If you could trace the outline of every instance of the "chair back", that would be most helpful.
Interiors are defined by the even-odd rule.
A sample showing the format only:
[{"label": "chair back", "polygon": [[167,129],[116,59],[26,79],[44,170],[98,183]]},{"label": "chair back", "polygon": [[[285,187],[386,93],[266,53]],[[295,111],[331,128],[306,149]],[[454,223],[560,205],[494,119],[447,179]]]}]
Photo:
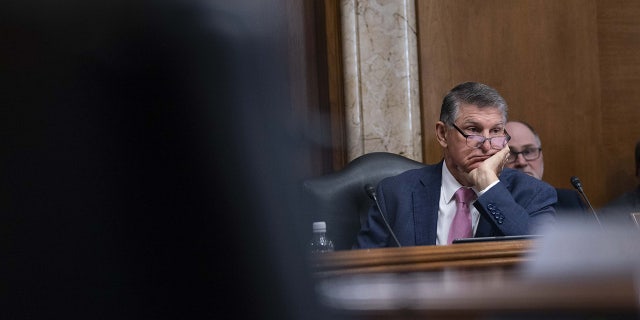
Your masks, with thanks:
[{"label": "chair back", "polygon": [[408,170],[424,167],[425,164],[394,153],[384,152],[373,152],[361,156],[351,161],[341,170],[321,176],[308,179],[303,182],[303,192],[306,197],[305,208],[313,221],[325,221],[327,225],[327,235],[333,241],[336,250],[351,249],[355,241],[362,224],[366,221],[367,213],[373,202],[365,191],[365,186],[370,185],[374,187],[384,178],[396,175]]}]

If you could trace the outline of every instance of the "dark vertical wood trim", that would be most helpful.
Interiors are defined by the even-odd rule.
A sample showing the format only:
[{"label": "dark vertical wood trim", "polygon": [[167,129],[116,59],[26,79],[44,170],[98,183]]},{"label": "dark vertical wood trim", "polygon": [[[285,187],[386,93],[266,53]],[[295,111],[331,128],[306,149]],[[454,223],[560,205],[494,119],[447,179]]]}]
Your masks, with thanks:
[{"label": "dark vertical wood trim", "polygon": [[332,152],[332,158],[333,170],[341,169],[347,162],[346,139],[345,125],[344,88],[342,56],[342,49],[340,1],[337,0],[318,1],[324,5],[324,14],[326,42],[326,58],[328,89],[330,124],[331,128]]}]

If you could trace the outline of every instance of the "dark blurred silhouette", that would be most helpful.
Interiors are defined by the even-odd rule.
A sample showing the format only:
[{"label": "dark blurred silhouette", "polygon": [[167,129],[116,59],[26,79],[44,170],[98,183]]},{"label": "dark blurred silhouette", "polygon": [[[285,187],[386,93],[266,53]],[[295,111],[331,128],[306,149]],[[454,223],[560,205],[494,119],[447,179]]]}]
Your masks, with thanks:
[{"label": "dark blurred silhouette", "polygon": [[304,319],[322,318],[314,299],[303,250],[310,235],[310,225],[301,229],[293,213],[298,209],[294,187],[300,174],[293,165],[299,142],[290,124],[289,81],[286,64],[286,37],[281,35],[280,14],[271,9],[271,2],[185,1],[75,1],[53,2],[13,0],[3,5],[0,21],[5,46],[0,54],[3,82],[2,130],[3,142],[0,223],[3,246],[3,286],[8,296],[2,313],[8,318],[158,319],[163,318],[191,318]]},{"label": "dark blurred silhouette", "polygon": [[640,212],[640,141],[637,141],[634,150],[635,175],[638,182],[635,188],[629,190],[617,196],[617,197],[610,201],[600,208],[604,221],[608,223],[635,224],[631,214]]}]

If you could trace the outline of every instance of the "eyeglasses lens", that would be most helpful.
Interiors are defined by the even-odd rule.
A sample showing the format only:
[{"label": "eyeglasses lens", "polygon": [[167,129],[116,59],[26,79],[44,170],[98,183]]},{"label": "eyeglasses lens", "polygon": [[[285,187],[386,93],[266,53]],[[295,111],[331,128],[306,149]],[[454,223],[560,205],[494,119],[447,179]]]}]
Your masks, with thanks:
[{"label": "eyeglasses lens", "polygon": [[538,159],[540,155],[540,149],[538,148],[535,148],[531,149],[526,149],[520,152],[515,152],[511,151],[509,156],[508,158],[508,162],[514,162],[516,161],[519,154],[521,154],[525,160],[530,161]]},{"label": "eyeglasses lens", "polygon": [[504,148],[507,144],[508,140],[507,136],[501,136],[486,138],[482,136],[476,135],[469,135],[467,138],[467,146],[474,148],[481,148],[485,141],[489,140],[492,148],[500,150]]}]

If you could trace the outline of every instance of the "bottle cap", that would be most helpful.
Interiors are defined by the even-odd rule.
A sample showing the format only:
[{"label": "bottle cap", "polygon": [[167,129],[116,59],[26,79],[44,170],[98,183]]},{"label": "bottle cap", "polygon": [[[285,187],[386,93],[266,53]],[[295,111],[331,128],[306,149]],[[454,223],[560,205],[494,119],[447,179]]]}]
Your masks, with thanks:
[{"label": "bottle cap", "polygon": [[324,221],[320,221],[318,222],[314,222],[313,225],[313,232],[326,232],[326,224]]}]

